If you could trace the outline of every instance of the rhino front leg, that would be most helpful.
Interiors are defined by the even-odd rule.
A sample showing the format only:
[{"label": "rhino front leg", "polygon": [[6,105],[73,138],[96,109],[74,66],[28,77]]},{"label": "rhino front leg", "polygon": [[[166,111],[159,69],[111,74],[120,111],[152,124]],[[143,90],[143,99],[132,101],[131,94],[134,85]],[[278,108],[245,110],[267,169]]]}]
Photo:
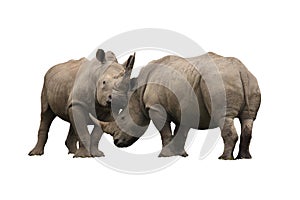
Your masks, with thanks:
[{"label": "rhino front leg", "polygon": [[103,134],[103,132],[101,128],[97,126],[95,126],[91,134],[91,147],[90,152],[92,157],[103,157],[104,155],[104,153],[98,149],[99,142]]},{"label": "rhino front leg", "polygon": [[79,147],[76,151],[74,157],[91,157],[90,150],[90,136],[89,132],[87,128],[87,121],[86,117],[87,115],[84,109],[79,106],[73,106],[69,108],[69,115],[72,127],[79,141]]},{"label": "rhino front leg", "polygon": [[172,145],[173,151],[176,152],[177,155],[180,155],[184,157],[187,157],[188,155],[185,150],[185,148],[184,148],[188,132],[189,132],[189,128],[184,126],[178,125],[176,125],[174,132],[174,136],[172,141],[170,145]]},{"label": "rhino front leg", "polygon": [[167,114],[164,108],[161,106],[157,104],[155,105],[150,107],[149,111],[149,115],[153,122],[153,123],[160,133],[162,142],[162,149],[159,155],[159,157],[166,157],[173,156],[174,154],[167,146],[170,142],[172,139],[172,133],[170,125],[170,121],[168,119]]},{"label": "rhino front leg", "polygon": [[252,158],[251,155],[249,151],[249,147],[252,136],[253,120],[254,119],[242,119],[240,120],[241,124],[241,134],[240,139],[239,152],[237,158],[238,159],[248,159]]},{"label": "rhino front leg", "polygon": [[42,111],[40,125],[38,133],[38,139],[37,143],[34,148],[30,151],[28,155],[32,156],[35,155],[40,155],[44,154],[44,147],[47,141],[48,137],[49,128],[50,128],[52,122],[56,116],[49,107],[44,111]]},{"label": "rhino front leg", "polygon": [[68,153],[71,154],[75,154],[75,153],[77,150],[77,142],[78,140],[75,133],[73,128],[71,124],[70,125],[69,130],[67,138],[65,142],[65,144],[67,147],[69,151]]},{"label": "rhino front leg", "polygon": [[185,150],[184,147],[187,135],[189,129],[188,128],[184,128],[180,129],[180,133],[178,133],[179,131],[179,126],[176,126],[174,133],[174,136],[172,136],[171,128],[170,126],[170,122],[166,122],[162,129],[160,131],[162,142],[162,149],[159,155],[159,157],[163,157],[178,156],[178,155],[184,157],[188,156],[188,155]]},{"label": "rhino front leg", "polygon": [[224,124],[222,128],[221,126],[221,134],[224,144],[224,150],[223,154],[218,158],[220,159],[229,160],[233,160],[233,153],[235,145],[238,139],[238,137],[234,124],[233,118],[226,117],[224,121]]}]

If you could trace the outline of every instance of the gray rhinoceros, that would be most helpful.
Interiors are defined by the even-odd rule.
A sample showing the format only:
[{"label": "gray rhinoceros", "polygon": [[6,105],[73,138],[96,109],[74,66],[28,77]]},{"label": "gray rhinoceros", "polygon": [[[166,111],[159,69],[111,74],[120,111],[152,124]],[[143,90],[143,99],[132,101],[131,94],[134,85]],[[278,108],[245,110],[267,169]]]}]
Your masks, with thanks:
[{"label": "gray rhinoceros", "polygon": [[[115,121],[111,122],[105,122],[99,121],[90,115],[95,124],[100,124],[105,132],[109,133],[113,136],[115,145],[119,147],[126,147],[132,145],[137,139],[141,137],[147,128],[151,119],[160,132],[162,141],[162,150],[159,155],[163,157],[176,155],[187,156],[184,146],[189,129],[193,128],[198,129],[207,129],[220,127],[222,136],[224,143],[224,152],[218,159],[233,159],[233,151],[238,138],[234,125],[234,118],[239,118],[241,125],[241,132],[238,159],[247,158],[251,158],[249,151],[249,146],[252,135],[252,126],[260,106],[261,98],[260,90],[256,79],[238,59],[229,57],[223,57],[210,52],[209,53],[196,57],[186,59],[176,56],[167,56],[151,62],[141,70],[138,77],[130,80],[130,84],[116,86],[113,90],[113,100],[125,99],[129,99],[127,107],[118,114]],[[176,126],[173,135],[170,126],[170,122],[174,122]]]},{"label": "gray rhinoceros", "polygon": [[[87,114],[90,112],[96,115],[98,119],[105,121],[109,121],[113,120],[110,107],[112,96],[112,89],[114,85],[124,74],[132,69],[134,62],[134,56],[130,56],[128,60],[122,65],[118,63],[114,54],[109,51],[105,53],[101,48],[97,50],[96,57],[91,60],[84,58],[77,60],[73,60],[57,65],[48,70],[45,76],[41,97],[41,118],[37,144],[28,155],[42,155],[44,152],[44,147],[46,143],[50,126],[56,116],[70,123],[69,132],[65,143],[70,153],[75,153],[74,157],[97,157],[104,156],[103,152],[98,149],[98,144],[103,132],[100,127],[95,127],[90,135],[86,126],[92,123]],[[77,150],[77,143],[79,140],[79,147]]]}]

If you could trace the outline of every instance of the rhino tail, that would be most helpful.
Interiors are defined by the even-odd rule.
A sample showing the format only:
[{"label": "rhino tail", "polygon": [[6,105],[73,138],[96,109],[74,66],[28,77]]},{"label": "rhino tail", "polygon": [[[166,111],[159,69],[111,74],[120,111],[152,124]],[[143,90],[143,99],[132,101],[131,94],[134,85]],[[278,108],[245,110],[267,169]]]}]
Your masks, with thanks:
[{"label": "rhino tail", "polygon": [[249,80],[248,73],[244,71],[242,73],[240,70],[240,76],[243,88],[244,94],[245,103],[247,107],[248,113],[249,115],[250,113],[249,98]]}]

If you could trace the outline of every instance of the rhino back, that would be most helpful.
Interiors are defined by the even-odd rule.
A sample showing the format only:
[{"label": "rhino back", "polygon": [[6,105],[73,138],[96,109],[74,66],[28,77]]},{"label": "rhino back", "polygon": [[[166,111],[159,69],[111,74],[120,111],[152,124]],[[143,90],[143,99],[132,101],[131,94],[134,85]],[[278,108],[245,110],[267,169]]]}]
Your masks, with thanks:
[{"label": "rhino back", "polygon": [[67,111],[67,105],[69,97],[73,87],[76,76],[80,66],[85,62],[87,62],[87,58],[82,58],[78,60],[71,60],[67,62],[56,65],[50,69],[49,69],[44,78],[44,83],[42,95],[45,97],[42,100],[42,104],[50,106],[51,110],[57,115],[64,120],[69,121]]}]

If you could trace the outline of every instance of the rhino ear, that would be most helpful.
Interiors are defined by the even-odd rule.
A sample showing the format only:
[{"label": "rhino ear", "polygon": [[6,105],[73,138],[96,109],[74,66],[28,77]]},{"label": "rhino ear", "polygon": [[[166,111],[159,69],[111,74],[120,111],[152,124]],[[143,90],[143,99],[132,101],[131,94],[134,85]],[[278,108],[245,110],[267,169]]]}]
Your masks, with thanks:
[{"label": "rhino ear", "polygon": [[98,61],[100,61],[102,64],[106,62],[105,53],[103,49],[98,49],[96,53],[96,57]]},{"label": "rhino ear", "polygon": [[106,60],[109,61],[117,62],[118,63],[117,59],[115,55],[112,51],[107,51],[105,54]]}]

